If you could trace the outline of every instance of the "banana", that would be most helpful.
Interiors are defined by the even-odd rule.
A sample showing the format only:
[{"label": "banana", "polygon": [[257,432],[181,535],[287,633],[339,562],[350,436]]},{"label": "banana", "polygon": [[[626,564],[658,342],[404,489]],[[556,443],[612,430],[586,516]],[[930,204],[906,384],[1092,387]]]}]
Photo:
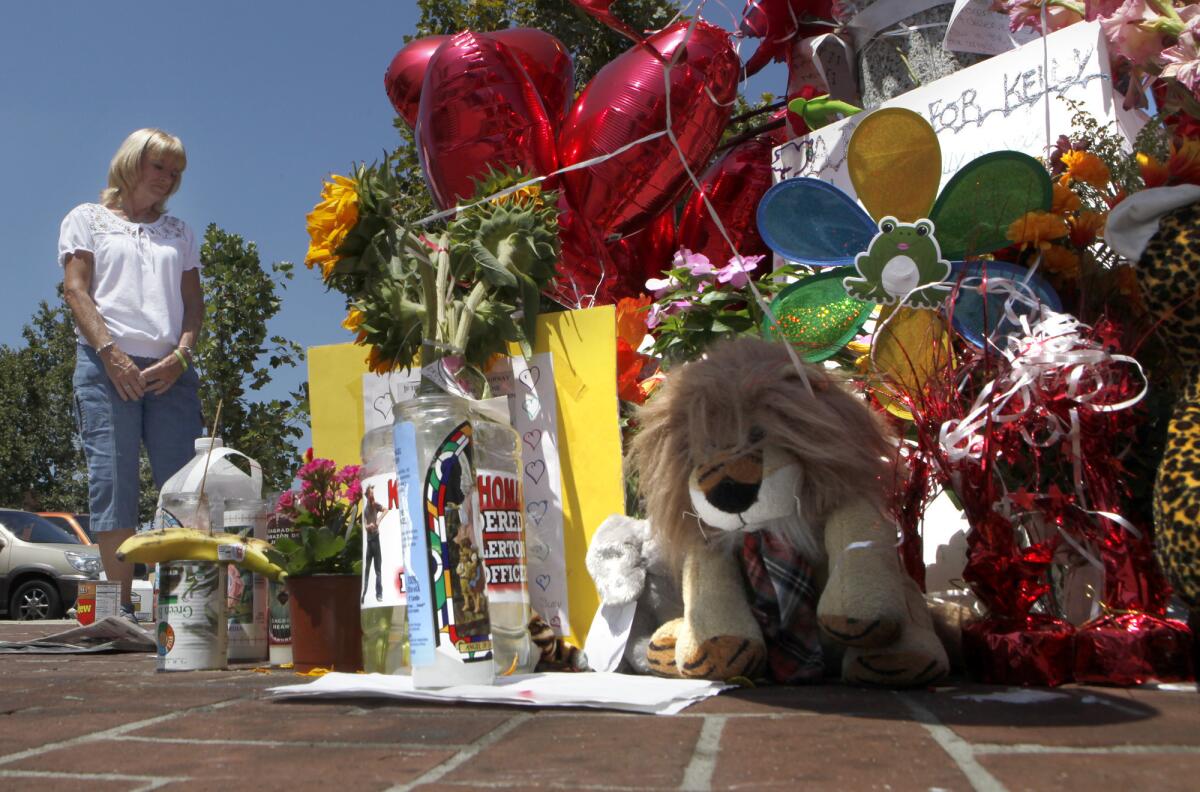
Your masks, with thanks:
[{"label": "banana", "polygon": [[180,560],[191,560],[215,562],[223,559],[219,548],[224,545],[240,545],[243,558],[232,562],[277,581],[286,576],[285,571],[267,558],[264,550],[272,545],[262,540],[222,533],[210,534],[200,530],[185,528],[167,528],[136,534],[125,541],[117,550],[117,560],[133,563],[156,563]]}]

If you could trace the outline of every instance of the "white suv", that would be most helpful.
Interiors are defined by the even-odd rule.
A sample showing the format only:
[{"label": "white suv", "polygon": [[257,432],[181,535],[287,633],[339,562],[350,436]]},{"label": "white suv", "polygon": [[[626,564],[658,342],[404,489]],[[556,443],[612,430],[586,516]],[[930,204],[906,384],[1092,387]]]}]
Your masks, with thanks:
[{"label": "white suv", "polygon": [[58,619],[75,601],[79,581],[98,580],[102,569],[98,546],[85,546],[73,535],[34,513],[9,509],[0,509],[0,612],[7,611],[10,618],[22,620]]}]

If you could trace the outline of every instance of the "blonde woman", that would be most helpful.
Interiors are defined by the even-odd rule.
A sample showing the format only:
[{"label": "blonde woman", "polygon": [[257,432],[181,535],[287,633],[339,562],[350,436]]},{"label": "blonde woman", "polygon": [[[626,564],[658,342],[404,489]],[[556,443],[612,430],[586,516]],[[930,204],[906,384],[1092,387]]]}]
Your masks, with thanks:
[{"label": "blonde woman", "polygon": [[193,441],[203,430],[197,380],[191,357],[204,312],[197,241],[189,225],[165,212],[167,199],[178,189],[187,159],[181,140],[159,129],[141,129],[131,134],[118,149],[110,165],[107,186],[98,202],[75,206],[61,224],[57,261],[63,267],[65,298],[75,320],[78,342],[74,387],[82,441],[88,468],[91,527],[97,534],[107,578],[122,582],[122,604],[129,606],[133,566],[116,561],[115,548],[135,531],[138,521],[140,447],[144,442],[157,488],[193,456]]}]

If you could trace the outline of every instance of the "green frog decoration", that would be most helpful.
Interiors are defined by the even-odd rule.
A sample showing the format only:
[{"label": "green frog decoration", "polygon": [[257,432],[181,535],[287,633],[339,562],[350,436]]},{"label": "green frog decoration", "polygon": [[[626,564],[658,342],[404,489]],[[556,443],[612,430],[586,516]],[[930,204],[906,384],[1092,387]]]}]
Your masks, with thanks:
[{"label": "green frog decoration", "polygon": [[917,308],[935,308],[944,301],[951,287],[947,281],[951,272],[951,263],[942,258],[940,248],[934,235],[935,225],[930,219],[920,219],[914,223],[902,223],[892,216],[885,216],[878,223],[879,232],[869,243],[868,250],[855,256],[854,265],[859,277],[845,277],[842,282],[849,295],[860,300],[888,305],[899,302]]}]

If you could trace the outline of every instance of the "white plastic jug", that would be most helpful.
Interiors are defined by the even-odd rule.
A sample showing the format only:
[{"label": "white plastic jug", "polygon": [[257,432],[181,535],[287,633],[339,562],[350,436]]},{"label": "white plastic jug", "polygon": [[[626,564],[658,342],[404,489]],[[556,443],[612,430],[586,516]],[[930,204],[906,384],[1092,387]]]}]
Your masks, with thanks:
[{"label": "white plastic jug", "polygon": [[[198,493],[203,479],[205,499],[218,510],[227,499],[260,499],[262,490],[262,473],[260,463],[233,449],[224,447],[220,437],[200,437],[194,443],[196,455],[164,484],[160,491],[159,504],[161,508],[163,495],[171,493]],[[235,456],[240,457],[248,462],[250,470],[248,475],[229,460]]]}]

